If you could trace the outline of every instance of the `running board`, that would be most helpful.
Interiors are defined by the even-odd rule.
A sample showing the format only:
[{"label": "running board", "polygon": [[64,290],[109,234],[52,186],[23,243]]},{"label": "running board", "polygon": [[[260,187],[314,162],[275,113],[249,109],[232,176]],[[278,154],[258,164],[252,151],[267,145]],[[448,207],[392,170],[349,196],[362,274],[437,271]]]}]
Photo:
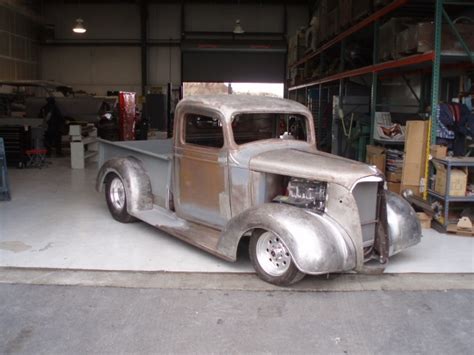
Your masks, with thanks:
[{"label": "running board", "polygon": [[182,219],[175,214],[175,213],[155,205],[153,209],[140,211],[134,213],[133,216],[139,219],[186,242],[214,255],[228,261],[237,261],[234,259],[222,254],[218,250],[218,243],[221,235],[221,231],[216,229]]}]

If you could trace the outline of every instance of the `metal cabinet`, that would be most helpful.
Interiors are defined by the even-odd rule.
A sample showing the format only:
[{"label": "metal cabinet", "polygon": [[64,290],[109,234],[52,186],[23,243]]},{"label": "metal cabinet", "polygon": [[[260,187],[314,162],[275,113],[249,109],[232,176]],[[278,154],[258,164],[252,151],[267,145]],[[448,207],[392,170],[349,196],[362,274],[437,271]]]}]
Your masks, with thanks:
[{"label": "metal cabinet", "polygon": [[435,163],[439,164],[446,169],[446,176],[444,190],[444,194],[435,191],[434,181],[432,181],[428,189],[428,194],[432,202],[439,201],[443,207],[440,215],[433,225],[434,228],[440,231],[445,232],[450,222],[449,214],[450,210],[453,206],[452,205],[456,203],[474,203],[474,195],[454,196],[450,195],[452,174],[453,169],[460,168],[467,168],[467,181],[469,181],[469,168],[474,168],[474,157],[449,157],[444,159],[437,159],[433,158],[431,161],[432,164]]}]

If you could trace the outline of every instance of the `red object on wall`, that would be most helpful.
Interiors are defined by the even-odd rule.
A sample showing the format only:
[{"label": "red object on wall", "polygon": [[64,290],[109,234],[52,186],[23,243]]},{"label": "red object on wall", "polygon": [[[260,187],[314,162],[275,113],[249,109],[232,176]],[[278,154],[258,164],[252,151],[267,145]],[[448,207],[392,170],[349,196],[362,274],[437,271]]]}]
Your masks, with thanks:
[{"label": "red object on wall", "polygon": [[135,140],[135,120],[136,114],[135,93],[131,92],[119,92],[119,124],[120,140]]}]

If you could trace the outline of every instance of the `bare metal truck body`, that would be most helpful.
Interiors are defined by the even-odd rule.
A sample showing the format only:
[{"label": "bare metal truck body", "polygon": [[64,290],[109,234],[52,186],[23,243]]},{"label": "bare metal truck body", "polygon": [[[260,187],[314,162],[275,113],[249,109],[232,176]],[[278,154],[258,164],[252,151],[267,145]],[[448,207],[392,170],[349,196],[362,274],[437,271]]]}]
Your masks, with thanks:
[{"label": "bare metal truck body", "polygon": [[421,241],[421,229],[415,213],[405,200],[383,188],[384,177],[375,167],[318,151],[315,147],[313,120],[307,108],[293,101],[273,98],[229,95],[193,97],[180,101],[176,111],[173,140],[115,142],[101,141],[97,189],[105,192],[108,207],[114,218],[124,223],[139,219],[226,260],[236,261],[238,244],[245,236],[250,238],[249,248],[250,258],[259,276],[268,282],[285,285],[298,281],[306,274],[323,274],[353,270],[367,271],[366,262],[373,259],[385,264],[390,256]]}]

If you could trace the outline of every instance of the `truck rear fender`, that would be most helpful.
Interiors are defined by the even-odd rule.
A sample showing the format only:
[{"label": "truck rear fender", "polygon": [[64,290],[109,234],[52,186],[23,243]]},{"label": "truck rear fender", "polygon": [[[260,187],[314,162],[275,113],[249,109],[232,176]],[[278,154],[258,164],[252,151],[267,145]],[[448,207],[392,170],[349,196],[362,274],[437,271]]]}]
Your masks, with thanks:
[{"label": "truck rear fender", "polygon": [[218,252],[235,261],[237,257],[237,249],[240,239],[249,232],[259,228],[271,231],[279,236],[289,250],[293,260],[300,271],[309,274],[323,274],[333,272],[338,272],[355,269],[356,263],[356,256],[354,244],[345,231],[333,220],[327,216],[318,215],[297,207],[282,204],[268,203],[251,208],[231,219],[222,233],[218,246]]},{"label": "truck rear fender", "polygon": [[140,211],[153,209],[153,198],[150,180],[148,174],[139,160],[130,156],[128,157],[119,157],[108,160],[102,166],[98,173],[96,184],[96,190],[100,192],[103,191],[103,187],[106,182],[107,177],[110,173],[114,173],[122,179],[126,191],[127,203],[127,211],[131,214]]}]

